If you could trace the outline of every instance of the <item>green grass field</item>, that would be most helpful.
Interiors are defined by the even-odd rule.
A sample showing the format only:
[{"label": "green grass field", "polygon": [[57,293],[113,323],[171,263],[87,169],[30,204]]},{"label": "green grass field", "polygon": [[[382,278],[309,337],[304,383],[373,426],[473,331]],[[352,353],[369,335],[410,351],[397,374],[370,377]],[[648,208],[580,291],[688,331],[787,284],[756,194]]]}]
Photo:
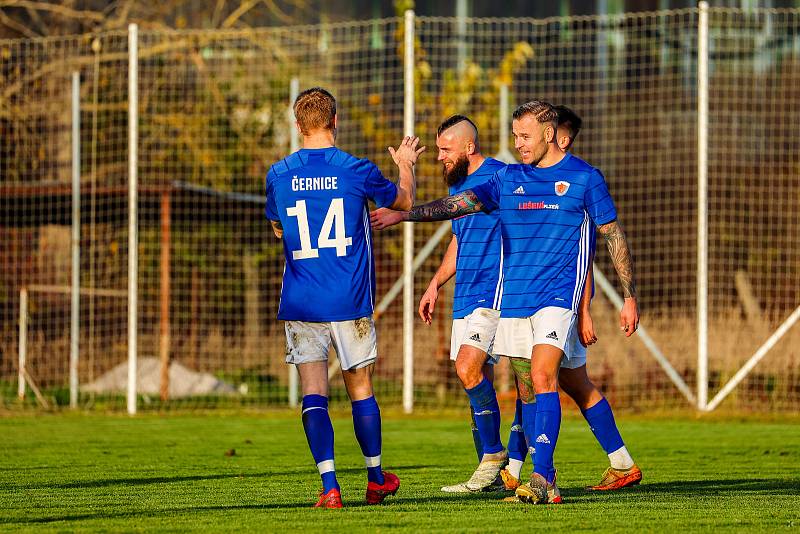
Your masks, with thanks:
[{"label": "green grass field", "polygon": [[338,471],[345,505],[343,510],[311,510],[319,484],[298,416],[283,411],[258,414],[148,415],[132,418],[116,415],[68,415],[14,416],[0,419],[0,531],[279,531],[308,532],[439,531],[462,532],[566,531],[649,531],[800,530],[800,427],[795,416],[789,424],[741,420],[695,419],[693,415],[656,420],[621,416],[621,431],[644,473],[643,485],[614,493],[592,494],[581,489],[598,478],[608,462],[582,419],[565,419],[556,456],[565,503],[557,507],[502,503],[498,494],[454,496],[441,493],[438,487],[467,478],[476,461],[466,421],[454,414],[407,417],[391,414],[384,417],[384,465],[401,476],[401,491],[380,507],[369,507],[362,503],[366,481],[362,460],[347,412],[339,412],[335,420]]}]

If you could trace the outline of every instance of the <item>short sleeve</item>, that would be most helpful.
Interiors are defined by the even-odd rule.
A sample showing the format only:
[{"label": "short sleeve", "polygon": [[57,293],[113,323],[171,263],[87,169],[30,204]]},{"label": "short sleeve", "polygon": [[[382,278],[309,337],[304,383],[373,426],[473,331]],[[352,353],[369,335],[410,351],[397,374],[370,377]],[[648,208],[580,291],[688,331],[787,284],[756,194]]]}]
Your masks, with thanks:
[{"label": "short sleeve", "polygon": [[266,191],[266,196],[265,215],[268,220],[275,221],[279,221],[280,219],[278,213],[273,184],[275,176],[271,168],[267,174],[265,187]]},{"label": "short sleeve", "polygon": [[589,177],[584,195],[584,199],[585,207],[594,224],[598,226],[611,222],[617,218],[617,212],[613,200],[610,195],[606,182],[602,174],[595,168],[591,173]]},{"label": "short sleeve", "polygon": [[501,173],[504,173],[505,169],[501,169],[493,174],[490,179],[482,184],[471,188],[471,190],[476,196],[483,206],[483,211],[489,213],[499,208],[502,186],[502,178]]},{"label": "short sleeve", "polygon": [[365,164],[360,167],[359,172],[363,172],[366,176],[365,181],[365,192],[368,198],[376,204],[378,208],[391,206],[396,200],[398,191],[396,185],[384,177],[378,167],[373,162],[365,161]]}]

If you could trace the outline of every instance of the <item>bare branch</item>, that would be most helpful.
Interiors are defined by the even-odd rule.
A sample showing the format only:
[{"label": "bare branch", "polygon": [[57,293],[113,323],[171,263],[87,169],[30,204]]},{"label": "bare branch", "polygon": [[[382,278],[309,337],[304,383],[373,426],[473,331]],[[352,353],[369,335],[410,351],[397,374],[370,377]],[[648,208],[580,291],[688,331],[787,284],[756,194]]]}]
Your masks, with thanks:
[{"label": "bare branch", "polygon": [[220,28],[230,28],[245,14],[258,4],[260,0],[249,0],[244,2],[230,15],[226,19],[222,24]]},{"label": "bare branch", "polygon": [[292,17],[287,14],[272,0],[263,0],[264,5],[268,8],[271,13],[277,18],[286,24],[294,24],[297,22]]},{"label": "bare branch", "polygon": [[0,0],[0,8],[5,7],[18,7],[34,9],[40,11],[48,11],[62,16],[68,18],[83,20],[89,19],[95,22],[102,22],[104,18],[102,14],[94,11],[82,10],[76,10],[62,5],[54,4],[32,0]]},{"label": "bare branch", "polygon": [[35,33],[34,31],[15,20],[9,17],[0,9],[0,22],[6,26],[23,35],[31,38],[40,37],[40,35]]}]

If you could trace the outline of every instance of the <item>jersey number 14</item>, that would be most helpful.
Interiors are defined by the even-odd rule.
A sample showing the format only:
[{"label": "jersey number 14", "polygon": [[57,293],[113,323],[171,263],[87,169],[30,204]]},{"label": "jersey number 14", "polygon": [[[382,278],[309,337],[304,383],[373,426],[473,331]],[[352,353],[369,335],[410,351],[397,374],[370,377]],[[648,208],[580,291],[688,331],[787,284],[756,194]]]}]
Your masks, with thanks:
[{"label": "jersey number 14", "polygon": [[[310,231],[305,200],[298,200],[294,206],[287,208],[287,216],[297,217],[301,249],[292,251],[293,260],[319,258],[319,248],[335,248],[338,256],[347,256],[347,246],[352,246],[352,238],[345,235],[344,205],[343,198],[334,198],[331,202],[321,228],[318,238],[318,248],[312,248]],[[334,237],[330,238],[332,230]]]}]

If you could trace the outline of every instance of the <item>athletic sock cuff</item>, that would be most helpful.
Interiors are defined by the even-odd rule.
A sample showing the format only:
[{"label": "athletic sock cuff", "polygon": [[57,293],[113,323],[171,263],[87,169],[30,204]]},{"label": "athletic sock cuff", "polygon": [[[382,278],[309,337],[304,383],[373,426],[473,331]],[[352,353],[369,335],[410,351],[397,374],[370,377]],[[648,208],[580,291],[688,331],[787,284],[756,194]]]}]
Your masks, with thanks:
[{"label": "athletic sock cuff", "polygon": [[475,388],[465,389],[465,390],[470,400],[470,403],[473,408],[483,408],[491,406],[497,402],[496,395],[492,383],[484,376],[482,380]]},{"label": "athletic sock cuff", "polygon": [[537,411],[543,412],[554,411],[560,411],[560,403],[559,394],[556,392],[549,392],[547,393],[536,394],[536,399]]},{"label": "athletic sock cuff", "polygon": [[599,402],[587,409],[582,411],[583,415],[587,418],[591,418],[604,413],[611,410],[610,404],[604,396]]},{"label": "athletic sock cuff", "polygon": [[328,406],[328,398],[324,396],[315,394],[311,394],[303,396],[302,403],[302,407],[303,411],[310,408],[322,408],[327,410]]},{"label": "athletic sock cuff", "polygon": [[376,415],[380,414],[379,406],[374,396],[365,399],[351,402],[352,408],[352,414],[355,416],[361,416]]}]

